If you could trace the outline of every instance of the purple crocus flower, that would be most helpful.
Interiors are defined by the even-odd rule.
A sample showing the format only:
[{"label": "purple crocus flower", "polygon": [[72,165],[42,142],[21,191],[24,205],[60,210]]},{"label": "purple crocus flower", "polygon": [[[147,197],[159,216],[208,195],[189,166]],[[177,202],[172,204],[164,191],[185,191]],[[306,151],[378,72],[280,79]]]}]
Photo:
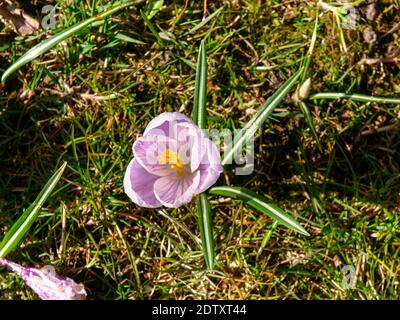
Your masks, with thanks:
[{"label": "purple crocus flower", "polygon": [[150,208],[156,208],[162,206],[176,208],[190,202],[195,195],[205,191],[216,182],[223,170],[220,155],[217,147],[193,122],[190,118],[178,112],[168,113],[161,114],[152,120],[145,129],[143,136],[136,140],[133,146],[134,159],[128,165],[124,178],[124,189],[131,200],[140,206]]},{"label": "purple crocus flower", "polygon": [[42,269],[38,269],[29,267],[23,267],[6,259],[0,258],[0,265],[8,268],[22,278],[26,284],[34,290],[41,299],[46,300],[82,300],[86,299],[86,292],[84,286],[76,283],[71,279],[57,275],[55,272],[54,267],[50,266],[46,266]]}]

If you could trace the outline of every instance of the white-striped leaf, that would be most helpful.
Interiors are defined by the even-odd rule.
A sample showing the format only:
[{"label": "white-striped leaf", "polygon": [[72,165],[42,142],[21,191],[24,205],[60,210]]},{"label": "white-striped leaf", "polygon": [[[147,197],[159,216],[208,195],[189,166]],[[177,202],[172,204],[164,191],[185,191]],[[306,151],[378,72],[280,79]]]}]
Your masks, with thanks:
[{"label": "white-striped leaf", "polygon": [[318,93],[310,95],[309,99],[311,100],[328,99],[349,99],[354,101],[365,102],[373,102],[385,104],[400,104],[400,98],[382,97],[364,95],[364,94],[351,93],[331,92],[321,92],[323,93]]},{"label": "white-striped leaf", "polygon": [[68,162],[64,162],[62,166],[53,174],[41,191],[33,203],[29,206],[6,234],[0,244],[0,258],[3,258],[11,251],[17,246],[24,236],[27,233],[39,214],[41,208],[46,200],[50,195],[57,183],[61,177],[66,167],[67,163]]},{"label": "white-striped leaf", "polygon": [[214,248],[213,232],[212,215],[211,208],[206,194],[202,193],[196,197],[198,217],[200,229],[200,233],[204,258],[208,269],[212,270],[214,266],[215,253]]},{"label": "white-striped leaf", "polygon": [[291,229],[304,235],[309,235],[309,233],[295,220],[276,205],[272,203],[265,198],[248,189],[241,187],[216,186],[210,189],[208,193],[215,195],[220,195],[225,196],[236,199],[243,200],[247,204],[251,206],[255,209],[267,215],[281,224]]},{"label": "white-striped leaf", "polygon": [[225,152],[222,162],[223,165],[232,163],[232,161],[245,143],[255,136],[256,132],[288,93],[296,83],[297,79],[302,75],[302,69],[301,69],[291,77],[274,93],[258,111],[254,116],[241,130],[240,134],[237,135],[238,138],[234,139],[232,147]]},{"label": "white-striped leaf", "polygon": [[[196,71],[195,93],[194,97],[193,118],[194,122],[202,129],[206,128],[207,122],[206,97],[207,95],[207,66],[204,39],[200,45]],[[213,234],[213,228],[211,208],[206,195],[203,193],[196,197],[198,216],[202,246],[205,261],[208,269],[213,269],[215,256]]]},{"label": "white-striped leaf", "polygon": [[202,129],[206,128],[207,116],[206,102],[207,94],[207,69],[206,54],[205,49],[204,40],[202,40],[200,45],[198,57],[196,70],[195,89],[193,109],[193,121]]},{"label": "white-striped leaf", "polygon": [[1,81],[3,84],[10,75],[23,66],[49,50],[61,42],[72,36],[81,30],[97,21],[102,20],[108,16],[118,11],[131,5],[131,3],[126,3],[110,9],[102,13],[76,24],[49,38],[38,44],[29,50],[7,69],[2,76]]}]

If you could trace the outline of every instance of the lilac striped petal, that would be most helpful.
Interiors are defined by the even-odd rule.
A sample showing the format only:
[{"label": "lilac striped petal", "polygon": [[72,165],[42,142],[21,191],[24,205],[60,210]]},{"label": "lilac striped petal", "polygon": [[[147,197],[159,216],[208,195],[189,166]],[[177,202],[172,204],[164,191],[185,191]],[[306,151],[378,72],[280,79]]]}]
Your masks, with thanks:
[{"label": "lilac striped petal", "polygon": [[171,137],[176,140],[182,143],[193,143],[194,141],[199,139],[203,137],[204,135],[202,131],[192,123],[186,122],[182,122],[180,123],[173,123],[173,128],[174,126],[175,130],[171,130]]},{"label": "lilac striped petal", "polygon": [[162,162],[163,155],[167,149],[177,152],[178,147],[176,141],[165,136],[148,136],[137,139],[133,146],[133,150],[134,156],[138,163],[151,174],[159,176],[164,176],[173,174],[174,172],[168,164]]},{"label": "lilac striped petal", "polygon": [[204,138],[203,145],[206,150],[200,165],[198,169],[199,169],[201,175],[199,185],[196,194],[206,191],[210,187],[217,181],[221,173],[223,172],[223,168],[221,164],[221,160],[219,151],[215,144],[210,140]]},{"label": "lilac striped petal", "polygon": [[125,193],[129,196],[132,201],[140,206],[150,208],[156,208],[162,206],[155,196],[154,191],[154,186],[155,182],[159,177],[148,172],[142,167],[140,165],[136,159],[133,159],[129,164],[124,177],[124,187]]},{"label": "lilac striped petal", "polygon": [[200,172],[198,171],[191,176],[181,177],[171,176],[163,177],[159,178],[156,182],[154,186],[155,194],[157,198],[164,206],[176,208],[182,205],[189,203],[192,199],[195,193],[199,183],[200,179]]},{"label": "lilac striped petal", "polygon": [[207,151],[205,145],[208,146],[207,140],[208,142],[209,140],[202,137],[200,137],[194,141],[191,151],[190,160],[190,167],[192,172],[193,172],[199,168],[200,164],[204,161],[205,155]]},{"label": "lilac striped petal", "polygon": [[193,172],[197,169],[206,150],[202,145],[203,145],[205,138],[203,132],[199,128],[192,124],[188,123],[181,123],[176,125],[176,127],[174,139],[178,142],[179,150],[180,157],[183,163],[190,165],[191,172]]},{"label": "lilac striped petal", "polygon": [[125,191],[132,200],[137,204],[144,207],[154,208],[162,205],[176,208],[191,201],[193,196],[206,190],[217,181],[222,171],[221,159],[217,147],[189,118],[182,114],[174,112],[175,113],[163,113],[152,120],[147,127],[143,136],[136,141],[133,146],[134,160],[129,165],[125,175],[124,182]]},{"label": "lilac striped petal", "polygon": [[27,285],[43,300],[82,300],[86,299],[86,292],[84,286],[76,283],[71,279],[66,277],[62,277],[56,274],[54,267],[50,266],[46,266],[42,269],[38,269],[29,267],[23,267],[15,263],[5,259],[0,259],[0,264],[8,268],[22,278]]},{"label": "lilac striped petal", "polygon": [[177,112],[166,112],[157,116],[157,117],[150,121],[145,130],[143,135],[146,136],[152,131],[152,133],[157,132],[152,130],[157,129],[158,129],[157,133],[163,132],[166,136],[171,137],[170,131],[172,128],[172,124],[170,123],[180,123],[185,122],[189,123],[194,124],[192,120],[188,117],[181,113]]}]

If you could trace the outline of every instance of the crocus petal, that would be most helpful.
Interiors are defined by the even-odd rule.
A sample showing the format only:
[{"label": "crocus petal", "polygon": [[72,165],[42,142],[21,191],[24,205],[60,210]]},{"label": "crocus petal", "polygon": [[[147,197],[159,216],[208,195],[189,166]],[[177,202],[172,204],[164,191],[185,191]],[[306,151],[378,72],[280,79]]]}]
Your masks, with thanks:
[{"label": "crocus petal", "polygon": [[173,174],[173,171],[168,163],[163,162],[162,160],[163,155],[167,149],[177,152],[178,147],[176,141],[165,136],[148,136],[137,139],[133,146],[133,150],[134,156],[138,163],[147,171],[152,174],[159,176],[164,176]]},{"label": "crocus petal", "polygon": [[204,158],[207,151],[207,148],[209,144],[208,141],[210,140],[201,137],[195,140],[192,146],[191,153],[190,163],[191,171],[193,172],[198,169]]},{"label": "crocus petal", "polygon": [[[191,201],[193,196],[208,189],[211,185],[215,183],[222,171],[221,161],[217,147],[211,140],[207,138],[206,134],[195,125],[191,119],[180,113],[164,113],[158,116],[150,122],[145,131],[143,136],[134,143],[133,150],[136,167],[129,165],[124,180],[125,190],[133,201],[141,206],[148,207],[157,207],[163,205],[176,208]],[[136,180],[132,175],[133,168],[139,172],[135,187],[132,183]]]},{"label": "crocus petal", "polygon": [[190,176],[183,177],[171,176],[162,177],[157,180],[154,186],[154,190],[157,198],[164,206],[169,207],[176,208],[180,206],[188,203],[191,201],[200,181],[200,172],[198,171]]},{"label": "crocus petal", "polygon": [[203,146],[205,146],[206,151],[204,155],[200,165],[198,169],[200,172],[200,180],[198,188],[196,194],[206,191],[210,187],[217,181],[220,175],[223,171],[223,168],[221,164],[221,159],[217,147],[211,140],[205,139],[203,141]]},{"label": "crocus petal", "polygon": [[206,151],[206,149],[202,146],[204,143],[204,136],[201,130],[192,124],[186,123],[181,123],[176,125],[175,136],[173,137],[177,142],[179,155],[182,163],[190,166],[190,171],[193,172],[197,169]]},{"label": "crocus petal", "polygon": [[155,181],[160,177],[155,175],[151,174],[146,170],[138,163],[136,159],[133,159],[129,164],[124,177],[124,187],[125,193],[129,196],[132,201],[140,206],[149,208],[153,208],[160,207],[161,203],[156,199],[154,192],[154,187]]},{"label": "crocus petal", "polygon": [[179,142],[184,143],[189,143],[204,137],[203,131],[201,130],[196,126],[192,123],[186,122],[181,122],[179,123],[174,123],[175,129],[176,130],[172,130],[171,134],[173,134],[173,136],[169,136]]},{"label": "crocus petal", "polygon": [[165,135],[171,137],[172,123],[176,123],[187,122],[193,124],[193,121],[188,117],[181,113],[177,112],[166,112],[159,115],[152,120],[150,122],[147,126],[144,132],[144,136],[148,135],[150,131],[155,132],[153,129],[158,129],[158,132],[164,132]]},{"label": "crocus petal", "polygon": [[50,266],[46,266],[42,269],[38,269],[29,267],[23,267],[15,263],[5,259],[0,259],[0,264],[8,268],[22,278],[27,285],[38,294],[39,297],[44,300],[82,300],[86,299],[86,292],[84,286],[76,283],[71,279],[66,277],[62,277],[56,274],[54,267]]}]

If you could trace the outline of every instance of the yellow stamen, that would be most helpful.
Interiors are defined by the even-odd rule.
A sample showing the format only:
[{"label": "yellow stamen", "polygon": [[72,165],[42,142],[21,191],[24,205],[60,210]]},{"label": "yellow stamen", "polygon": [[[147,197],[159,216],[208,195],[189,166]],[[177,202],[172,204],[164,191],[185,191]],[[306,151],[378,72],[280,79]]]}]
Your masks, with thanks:
[{"label": "yellow stamen", "polygon": [[180,160],[179,156],[177,152],[170,149],[166,149],[163,154],[162,154],[158,156],[158,160],[159,164],[170,164],[170,168],[172,169],[176,169],[178,173],[178,175],[182,176],[183,174],[184,166]]}]

